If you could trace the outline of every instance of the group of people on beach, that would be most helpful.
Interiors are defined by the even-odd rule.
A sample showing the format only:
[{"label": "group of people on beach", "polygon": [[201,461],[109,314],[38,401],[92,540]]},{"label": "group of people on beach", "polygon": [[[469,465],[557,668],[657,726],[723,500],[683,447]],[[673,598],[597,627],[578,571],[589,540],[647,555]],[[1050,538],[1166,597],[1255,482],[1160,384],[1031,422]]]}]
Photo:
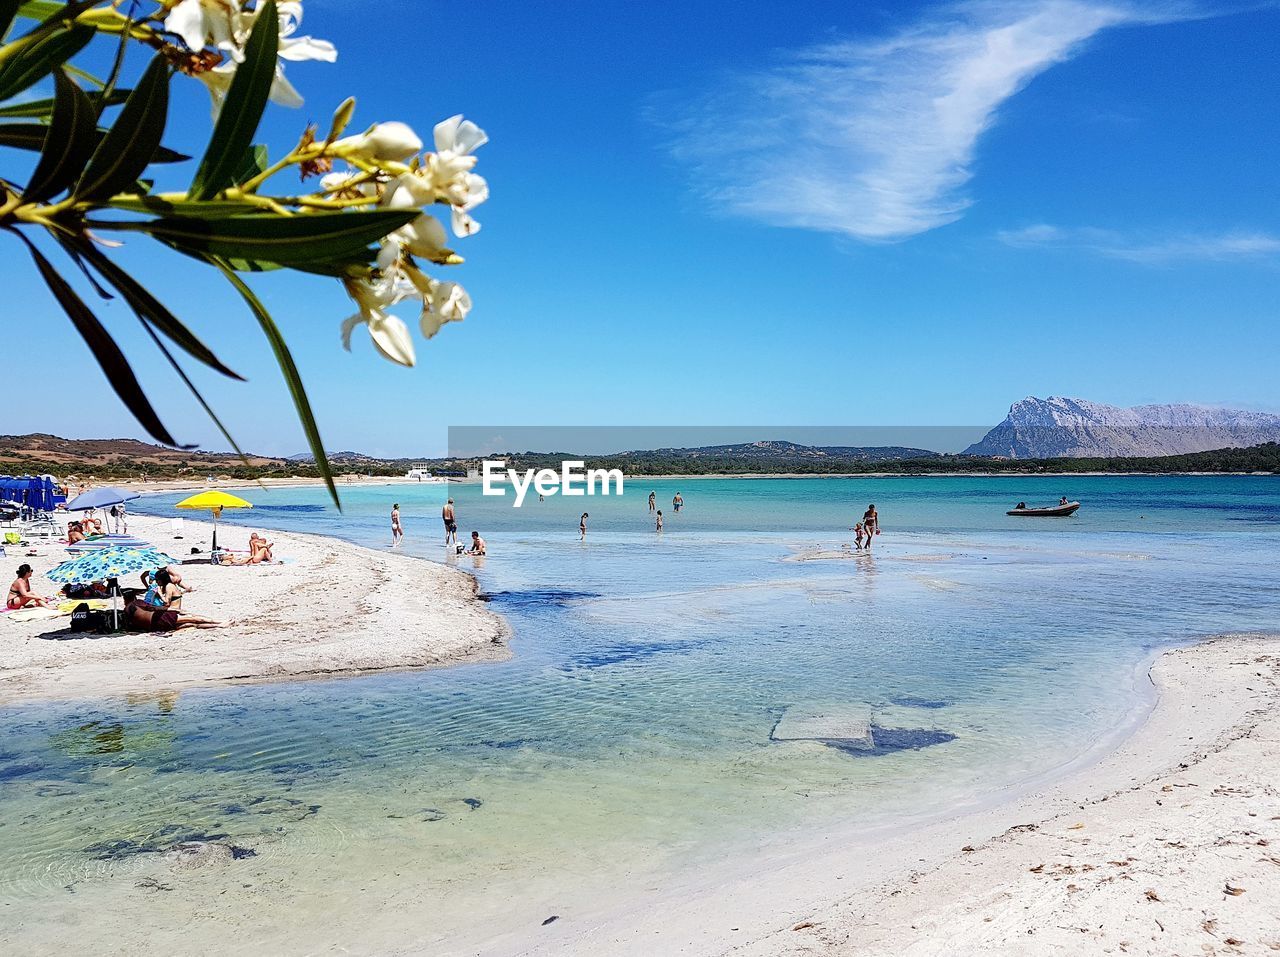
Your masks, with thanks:
[{"label": "group of people on beach", "polygon": [[[453,548],[457,554],[466,554],[483,557],[486,553],[486,543],[477,531],[472,530],[470,547],[464,548],[458,540],[458,527],[453,499],[449,498],[443,507],[441,514],[445,535],[444,542],[446,549]],[[392,548],[399,547],[405,539],[399,503],[393,503],[390,515],[392,538]]]}]

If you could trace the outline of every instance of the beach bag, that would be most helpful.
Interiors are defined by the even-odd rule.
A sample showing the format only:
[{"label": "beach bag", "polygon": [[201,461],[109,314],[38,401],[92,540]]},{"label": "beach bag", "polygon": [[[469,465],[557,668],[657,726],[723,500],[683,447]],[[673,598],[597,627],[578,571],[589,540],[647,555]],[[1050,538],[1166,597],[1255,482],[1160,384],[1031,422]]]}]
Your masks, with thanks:
[{"label": "beach bag", "polygon": [[75,607],[71,615],[70,628],[71,632],[85,632],[95,630],[91,618],[91,609],[87,603],[81,603]]}]

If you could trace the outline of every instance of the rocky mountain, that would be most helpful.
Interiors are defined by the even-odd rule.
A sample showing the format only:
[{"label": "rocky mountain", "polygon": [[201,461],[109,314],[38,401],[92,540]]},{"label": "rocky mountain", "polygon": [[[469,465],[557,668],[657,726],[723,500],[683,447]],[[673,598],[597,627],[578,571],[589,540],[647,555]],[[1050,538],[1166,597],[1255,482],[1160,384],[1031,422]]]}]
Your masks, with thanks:
[{"label": "rocky mountain", "polygon": [[1183,404],[1141,406],[1125,408],[1066,397],[1026,398],[1012,405],[1007,418],[965,451],[966,455],[995,456],[1014,458],[1095,457],[1152,457],[1230,448],[1242,448],[1280,440],[1280,415]]}]

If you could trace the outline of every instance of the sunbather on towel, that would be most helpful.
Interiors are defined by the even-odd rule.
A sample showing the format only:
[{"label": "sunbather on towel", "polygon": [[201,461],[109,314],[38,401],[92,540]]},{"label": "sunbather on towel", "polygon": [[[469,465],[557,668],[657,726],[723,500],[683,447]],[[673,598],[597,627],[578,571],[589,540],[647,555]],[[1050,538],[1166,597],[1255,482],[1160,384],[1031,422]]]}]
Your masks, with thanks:
[{"label": "sunbather on towel", "polygon": [[71,522],[68,526],[68,544],[75,544],[82,541],[86,538],[83,526],[80,522]]},{"label": "sunbather on towel", "polygon": [[249,554],[244,558],[233,560],[229,564],[240,565],[254,565],[273,561],[272,546],[267,540],[253,532],[249,544]]},{"label": "sunbather on towel", "polygon": [[10,587],[7,598],[7,607],[12,610],[20,609],[26,607],[47,607],[46,601],[42,598],[33,594],[30,585],[30,579],[33,573],[33,569],[29,564],[23,563],[17,570],[17,577]]},{"label": "sunbather on towel", "polygon": [[224,623],[211,619],[194,615],[175,609],[161,609],[136,601],[125,606],[125,618],[127,626],[130,630],[149,632],[163,632],[181,630],[188,628],[208,629],[222,627]]}]

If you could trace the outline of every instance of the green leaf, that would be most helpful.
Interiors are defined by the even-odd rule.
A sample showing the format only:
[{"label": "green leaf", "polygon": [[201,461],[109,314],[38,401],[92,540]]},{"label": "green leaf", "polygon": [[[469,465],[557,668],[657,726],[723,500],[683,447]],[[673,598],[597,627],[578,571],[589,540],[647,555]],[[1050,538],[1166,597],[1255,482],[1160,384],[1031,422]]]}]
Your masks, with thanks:
[{"label": "green leaf", "polygon": [[19,7],[18,14],[29,19],[45,20],[56,15],[64,8],[65,4],[56,2],[52,0],[27,0],[27,2],[22,2]]},{"label": "green leaf", "polygon": [[[7,49],[12,51],[0,67],[0,101],[7,100],[38,82],[74,56],[95,36],[96,32],[92,27],[77,25],[68,29],[62,28],[50,30],[31,40],[20,40],[8,45]],[[21,49],[16,49],[17,44],[21,44]]]},{"label": "green leaf", "polygon": [[10,229],[27,247],[44,281],[90,349],[113,389],[137,420],[153,438],[166,445],[174,446],[178,445],[161,421],[147,398],[123,354],[106,329],[56,269],[29,239],[14,229]]},{"label": "green leaf", "polygon": [[127,196],[117,195],[107,204],[112,208],[141,213],[151,213],[163,217],[206,218],[215,219],[232,216],[255,215],[266,217],[279,215],[256,204],[242,200],[214,200],[208,201],[174,200],[151,196]]},{"label": "green leaf", "polygon": [[[0,118],[23,118],[27,117],[48,118],[51,114],[55,103],[55,99],[42,99],[8,106],[0,107]],[[131,90],[114,90],[104,103],[101,96],[94,94],[87,94],[92,102],[96,112],[100,113],[103,108],[120,104],[125,101]]]},{"label": "green leaf", "polygon": [[224,365],[210,349],[183,323],[127,272],[118,266],[90,241],[78,238],[61,240],[63,244],[88,261],[109,284],[119,291],[128,304],[144,323],[152,325],[195,359],[226,376],[244,382],[242,377]]},{"label": "green leaf", "polygon": [[157,54],[152,60],[125,105],[115,123],[101,140],[75,190],[77,198],[88,200],[103,199],[132,188],[158,148],[166,125],[168,105],[169,71],[164,54]]},{"label": "green leaf", "polygon": [[188,194],[191,199],[206,200],[232,185],[264,112],[276,72],[279,24],[275,0],[266,0],[259,8],[251,35],[245,47],[245,59],[236,69],[208,146]]},{"label": "green leaf", "polygon": [[96,120],[92,104],[89,99],[61,68],[54,71],[55,87],[55,107],[38,164],[23,195],[27,202],[42,202],[69,187],[81,173],[93,150]]},{"label": "green leaf", "polygon": [[8,32],[19,11],[21,4],[21,0],[0,0],[0,39],[2,39]]},{"label": "green leaf", "polygon": [[[48,126],[40,123],[0,123],[0,145],[9,147],[39,151],[43,149]],[[192,158],[161,146],[152,158],[152,163],[172,163],[185,161]],[[109,131],[100,128],[95,131],[94,146]]]},{"label": "green leaf", "polygon": [[269,156],[267,146],[258,144],[250,147],[246,150],[238,167],[232,177],[232,184],[238,186],[258,175],[267,169],[269,162]]},{"label": "green leaf", "polygon": [[220,269],[228,281],[242,296],[257,319],[270,344],[289,389],[312,454],[336,507],[341,511],[341,504],[320,435],[302,382],[295,363],[285,341],[274,321],[263,305],[252,291],[226,263],[215,257],[210,257],[210,261]]},{"label": "green leaf", "polygon": [[321,264],[356,256],[371,257],[368,246],[419,216],[418,209],[362,212],[340,212],[287,216],[238,216],[217,220],[190,217],[168,217],[147,221],[120,221],[94,220],[86,223],[92,229],[143,232],[183,250],[215,256],[273,263],[284,265]]}]

